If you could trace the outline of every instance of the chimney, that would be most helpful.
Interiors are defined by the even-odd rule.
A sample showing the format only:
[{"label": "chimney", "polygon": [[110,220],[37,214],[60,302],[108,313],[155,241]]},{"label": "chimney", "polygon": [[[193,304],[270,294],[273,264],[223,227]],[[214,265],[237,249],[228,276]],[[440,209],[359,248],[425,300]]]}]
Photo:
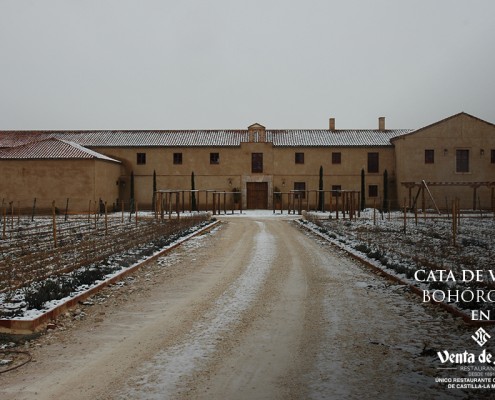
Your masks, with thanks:
[{"label": "chimney", "polygon": [[329,121],[329,127],[330,131],[335,131],[335,118],[330,118]]},{"label": "chimney", "polygon": [[379,131],[385,131],[385,117],[379,117]]}]

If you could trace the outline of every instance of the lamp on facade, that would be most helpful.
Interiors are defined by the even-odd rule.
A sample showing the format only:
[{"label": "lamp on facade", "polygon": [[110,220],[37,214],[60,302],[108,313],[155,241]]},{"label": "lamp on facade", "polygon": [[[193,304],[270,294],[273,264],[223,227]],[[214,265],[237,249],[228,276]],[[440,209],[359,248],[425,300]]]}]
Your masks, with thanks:
[{"label": "lamp on facade", "polygon": [[282,179],[282,186],[285,186],[285,179]]},{"label": "lamp on facade", "polygon": [[443,153],[445,157],[448,153],[448,150],[446,149],[445,150],[444,148]]},{"label": "lamp on facade", "polygon": [[484,149],[480,149],[480,156],[483,156],[484,154]]},{"label": "lamp on facade", "polygon": [[231,188],[232,185],[232,178],[228,178],[228,183]]}]

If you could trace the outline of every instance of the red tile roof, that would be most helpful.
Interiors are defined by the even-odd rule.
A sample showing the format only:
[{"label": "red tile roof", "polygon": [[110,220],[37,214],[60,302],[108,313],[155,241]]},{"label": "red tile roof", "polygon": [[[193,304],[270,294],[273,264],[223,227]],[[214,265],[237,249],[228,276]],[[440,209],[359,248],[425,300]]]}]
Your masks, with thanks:
[{"label": "red tile roof", "polygon": [[76,143],[71,142],[54,138],[48,138],[43,140],[39,140],[15,147],[0,149],[0,159],[95,159],[99,159],[107,161],[118,162],[118,161],[88,149]]}]

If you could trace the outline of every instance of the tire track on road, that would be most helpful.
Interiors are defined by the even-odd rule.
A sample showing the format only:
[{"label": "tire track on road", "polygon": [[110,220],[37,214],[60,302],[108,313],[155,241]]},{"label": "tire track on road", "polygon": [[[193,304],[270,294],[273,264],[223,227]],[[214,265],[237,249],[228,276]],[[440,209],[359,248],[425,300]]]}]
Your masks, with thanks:
[{"label": "tire track on road", "polygon": [[256,222],[258,228],[254,241],[254,251],[241,276],[236,279],[213,304],[211,309],[193,325],[192,329],[181,342],[174,345],[159,353],[151,360],[140,367],[137,372],[139,378],[134,378],[131,386],[125,389],[122,398],[131,399],[152,398],[161,399],[168,398],[167,394],[171,394],[186,390],[180,382],[197,370],[205,367],[208,359],[216,350],[219,342],[226,333],[238,324],[243,314],[255,299],[264,282],[273,262],[274,254],[274,237],[266,231],[263,223]]}]

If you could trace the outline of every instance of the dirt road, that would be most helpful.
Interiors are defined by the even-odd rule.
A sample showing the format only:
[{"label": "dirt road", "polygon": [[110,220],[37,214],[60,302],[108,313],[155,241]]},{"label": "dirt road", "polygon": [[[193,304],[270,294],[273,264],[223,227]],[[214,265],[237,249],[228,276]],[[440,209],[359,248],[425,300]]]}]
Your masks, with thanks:
[{"label": "dirt road", "polygon": [[355,399],[448,398],[447,393],[436,387],[431,376],[431,361],[420,355],[429,338],[438,337],[449,323],[455,335],[463,329],[447,316],[422,305],[402,292],[403,288],[392,285],[367,271],[332,248],[305,233],[293,223],[279,218],[229,218],[214,232],[192,240],[139,272],[124,285],[108,288],[87,305],[60,320],[56,329],[29,345],[36,361],[0,377],[0,398],[21,399]]}]

